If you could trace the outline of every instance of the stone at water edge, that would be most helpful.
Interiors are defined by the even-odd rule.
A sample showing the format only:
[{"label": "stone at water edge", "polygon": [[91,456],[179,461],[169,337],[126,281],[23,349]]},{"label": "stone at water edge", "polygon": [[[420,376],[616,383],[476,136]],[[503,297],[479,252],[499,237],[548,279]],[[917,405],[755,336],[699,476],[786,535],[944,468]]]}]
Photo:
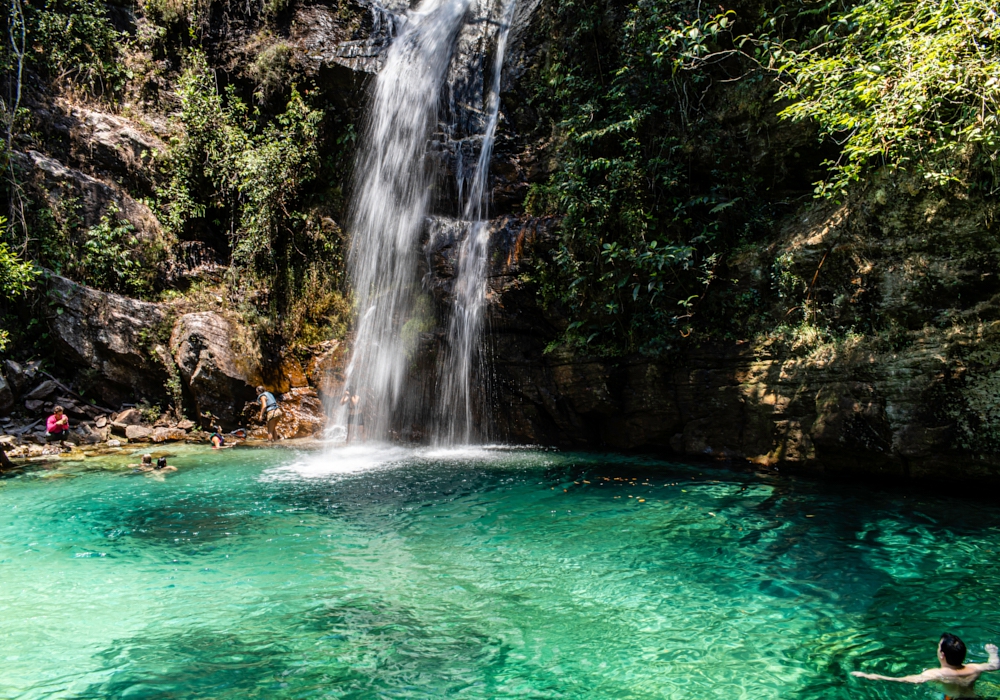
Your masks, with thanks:
[{"label": "stone at water edge", "polygon": [[103,415],[99,415],[95,420],[95,424],[97,428],[103,428],[107,425],[108,421],[107,417]]},{"label": "stone at water edge", "polygon": [[245,404],[256,399],[252,379],[241,366],[230,342],[234,332],[232,325],[226,318],[216,312],[197,312],[183,315],[176,323],[170,341],[170,346],[182,379],[187,385],[195,402],[199,416],[210,414],[227,430],[239,424]]},{"label": "stone at water edge", "polygon": [[186,439],[187,435],[186,431],[176,428],[161,427],[153,429],[151,437],[153,442],[158,443],[173,441],[182,441]]},{"label": "stone at water edge", "polygon": [[149,427],[138,425],[129,425],[126,427],[125,434],[126,438],[131,441],[136,440],[149,440],[153,433],[153,430]]},{"label": "stone at water edge", "polygon": [[190,430],[195,427],[195,423],[192,421],[187,419],[183,419],[177,423],[177,428],[185,431]]}]

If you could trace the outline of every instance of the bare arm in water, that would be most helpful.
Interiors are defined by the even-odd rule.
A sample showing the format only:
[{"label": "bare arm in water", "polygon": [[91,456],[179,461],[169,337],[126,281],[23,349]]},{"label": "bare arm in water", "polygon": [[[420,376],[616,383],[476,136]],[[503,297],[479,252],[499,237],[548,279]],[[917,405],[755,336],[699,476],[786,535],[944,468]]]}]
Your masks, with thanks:
[{"label": "bare arm in water", "polygon": [[935,681],[950,685],[973,685],[981,673],[1000,670],[1000,654],[996,645],[986,643],[985,648],[988,654],[988,659],[987,663],[967,664],[958,669],[948,668],[938,668],[928,669],[919,674],[897,677],[886,676],[855,671],[851,675],[872,680],[879,680],[919,684]]}]

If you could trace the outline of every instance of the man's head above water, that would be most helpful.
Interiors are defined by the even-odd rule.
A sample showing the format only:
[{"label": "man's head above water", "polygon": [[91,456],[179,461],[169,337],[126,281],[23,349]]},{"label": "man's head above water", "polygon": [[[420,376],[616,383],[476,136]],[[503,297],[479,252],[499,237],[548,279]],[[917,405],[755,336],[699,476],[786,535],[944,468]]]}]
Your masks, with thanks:
[{"label": "man's head above water", "polygon": [[938,650],[938,657],[942,664],[955,668],[962,668],[967,651],[966,646],[962,640],[955,635],[948,633],[943,633],[940,640]]}]

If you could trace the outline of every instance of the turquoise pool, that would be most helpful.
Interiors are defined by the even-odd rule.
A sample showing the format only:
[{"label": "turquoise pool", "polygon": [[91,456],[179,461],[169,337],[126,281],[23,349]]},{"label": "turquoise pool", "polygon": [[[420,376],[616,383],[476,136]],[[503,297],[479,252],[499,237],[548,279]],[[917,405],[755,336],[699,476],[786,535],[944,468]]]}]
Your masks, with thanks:
[{"label": "turquoise pool", "polygon": [[[905,674],[933,664],[937,636],[948,629],[966,638],[972,658],[984,661],[983,643],[1000,640],[1000,507],[948,498],[788,479],[618,456],[498,449],[447,451],[355,448],[329,451],[182,448],[170,460],[181,468],[162,481],[126,472],[123,459],[93,459],[52,470],[36,469],[0,482],[0,698],[568,698],[572,699],[651,698],[931,698],[933,689],[860,681],[847,676],[852,669]],[[980,683],[980,693],[1000,696],[999,674]]]}]

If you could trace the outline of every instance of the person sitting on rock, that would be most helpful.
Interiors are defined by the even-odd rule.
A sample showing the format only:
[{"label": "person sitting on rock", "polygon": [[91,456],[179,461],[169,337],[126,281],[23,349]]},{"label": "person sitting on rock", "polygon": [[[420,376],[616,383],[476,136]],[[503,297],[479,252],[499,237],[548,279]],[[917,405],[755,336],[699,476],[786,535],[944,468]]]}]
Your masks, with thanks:
[{"label": "person sitting on rock", "polygon": [[283,413],[279,406],[277,401],[272,393],[268,391],[261,385],[256,388],[258,395],[258,401],[260,405],[260,410],[259,421],[265,422],[268,434],[268,440],[273,441],[277,440],[276,426]]},{"label": "person sitting on rock", "polygon": [[69,432],[69,422],[68,417],[64,414],[64,410],[62,406],[56,405],[53,409],[53,414],[48,417],[46,427],[46,435],[50,441],[54,440],[58,440],[62,446]]}]

